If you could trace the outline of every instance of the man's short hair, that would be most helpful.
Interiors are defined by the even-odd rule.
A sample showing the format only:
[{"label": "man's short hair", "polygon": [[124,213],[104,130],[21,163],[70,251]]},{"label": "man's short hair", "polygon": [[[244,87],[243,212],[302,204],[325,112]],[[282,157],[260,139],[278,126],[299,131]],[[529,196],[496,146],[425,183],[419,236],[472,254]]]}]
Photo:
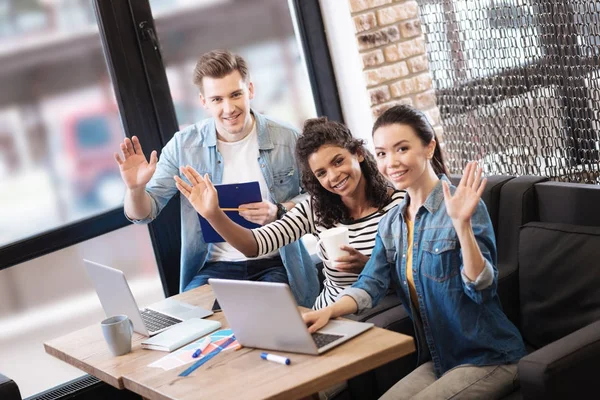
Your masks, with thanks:
[{"label": "man's short hair", "polygon": [[249,78],[247,63],[242,57],[227,50],[213,50],[202,55],[197,62],[193,74],[193,82],[201,91],[203,90],[202,81],[204,77],[217,78],[222,78],[237,70],[245,81],[248,82]]}]

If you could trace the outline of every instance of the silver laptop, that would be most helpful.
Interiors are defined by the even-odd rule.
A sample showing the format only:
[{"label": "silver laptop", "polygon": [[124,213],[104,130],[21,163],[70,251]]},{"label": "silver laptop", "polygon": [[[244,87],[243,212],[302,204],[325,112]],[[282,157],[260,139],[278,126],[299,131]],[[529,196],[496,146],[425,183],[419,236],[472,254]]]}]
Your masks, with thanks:
[{"label": "silver laptop", "polygon": [[320,354],[362,333],[371,328],[374,324],[350,321],[331,320],[327,325],[311,335],[304,322],[288,285],[283,283],[230,280],[211,278],[209,282],[230,326],[238,340],[243,346],[257,348],[309,354]]},{"label": "silver laptop", "polygon": [[171,299],[166,299],[140,310],[137,305],[123,272],[117,269],[84,259],[84,264],[107,317],[120,314],[127,315],[133,323],[134,331],[145,336],[152,336],[165,330],[178,323],[191,318],[202,318],[212,315],[213,312],[200,307],[194,306]]}]

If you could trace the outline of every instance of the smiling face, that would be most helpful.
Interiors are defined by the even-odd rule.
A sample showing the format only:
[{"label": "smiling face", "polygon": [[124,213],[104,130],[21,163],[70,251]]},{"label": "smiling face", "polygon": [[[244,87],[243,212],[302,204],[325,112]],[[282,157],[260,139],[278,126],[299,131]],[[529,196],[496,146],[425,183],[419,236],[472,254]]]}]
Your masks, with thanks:
[{"label": "smiling face", "polygon": [[427,186],[432,176],[435,177],[430,161],[433,156],[436,144],[433,138],[428,145],[424,145],[422,141],[411,126],[395,123],[379,127],[374,133],[373,137],[376,159],[379,171],[399,190],[405,190],[409,188],[417,188]]},{"label": "smiling face", "polygon": [[250,133],[252,126],[252,119],[250,111],[250,101],[254,96],[253,84],[244,80],[238,70],[235,71],[221,78],[202,77],[202,92],[200,96],[202,104],[216,121],[217,132],[220,139],[229,142],[233,142],[241,140]]},{"label": "smiling face", "polygon": [[308,164],[314,175],[322,186],[328,191],[342,197],[351,196],[359,187],[364,186],[362,171],[359,163],[365,159],[361,154],[353,154],[343,147],[332,145],[323,145],[315,152],[308,157]]}]

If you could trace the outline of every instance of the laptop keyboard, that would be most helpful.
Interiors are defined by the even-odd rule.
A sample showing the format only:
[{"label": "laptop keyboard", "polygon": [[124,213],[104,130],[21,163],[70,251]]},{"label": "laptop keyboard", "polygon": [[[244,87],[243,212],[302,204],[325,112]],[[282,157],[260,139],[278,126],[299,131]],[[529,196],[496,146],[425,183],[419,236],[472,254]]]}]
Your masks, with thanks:
[{"label": "laptop keyboard", "polygon": [[343,337],[343,335],[324,334],[322,333],[314,333],[313,332],[312,337],[318,349],[325,346],[329,344],[338,339]]},{"label": "laptop keyboard", "polygon": [[149,332],[155,332],[166,328],[181,322],[183,321],[166,315],[156,311],[148,309],[143,309],[145,310],[140,310],[143,321],[145,325]]}]

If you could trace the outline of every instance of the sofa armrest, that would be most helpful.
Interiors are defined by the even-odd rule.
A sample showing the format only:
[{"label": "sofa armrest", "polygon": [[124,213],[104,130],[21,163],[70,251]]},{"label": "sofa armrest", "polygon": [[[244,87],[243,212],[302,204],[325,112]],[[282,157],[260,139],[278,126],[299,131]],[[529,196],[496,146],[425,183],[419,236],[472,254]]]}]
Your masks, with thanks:
[{"label": "sofa armrest", "polygon": [[16,383],[11,379],[1,374],[0,375],[0,399],[7,400],[21,400],[21,395],[18,387]]},{"label": "sofa armrest", "polygon": [[595,322],[543,347],[521,359],[518,364],[518,370],[523,399],[546,399],[585,398],[591,393],[600,393],[600,377],[598,373],[598,361],[600,357],[600,321]]}]

